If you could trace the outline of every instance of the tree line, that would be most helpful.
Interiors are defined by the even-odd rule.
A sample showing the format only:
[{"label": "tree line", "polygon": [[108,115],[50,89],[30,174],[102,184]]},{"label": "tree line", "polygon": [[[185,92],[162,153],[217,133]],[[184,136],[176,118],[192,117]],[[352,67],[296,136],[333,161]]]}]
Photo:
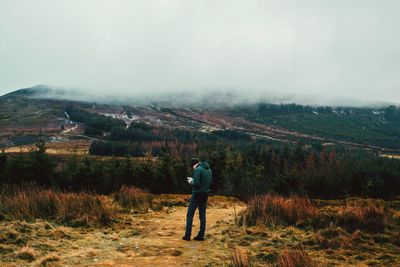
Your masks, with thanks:
[{"label": "tree line", "polygon": [[[224,142],[210,142],[196,148],[196,154],[209,162],[213,171],[214,181],[211,193],[234,196],[245,199],[254,195],[270,192],[286,195],[305,195],[316,198],[340,198],[350,196],[363,196],[383,198],[393,198],[400,195],[400,164],[398,160],[380,158],[372,153],[361,151],[336,148],[312,147],[302,145],[290,146],[256,143],[246,143],[228,144]],[[149,154],[139,158],[127,157],[113,157],[107,158],[88,156],[73,156],[58,158],[49,156],[45,151],[45,143],[38,143],[38,149],[27,154],[8,155],[4,153],[0,154],[0,183],[34,183],[47,187],[54,187],[64,190],[75,191],[88,190],[106,194],[116,191],[123,185],[131,185],[147,189],[154,193],[190,193],[190,188],[186,181],[186,177],[192,174],[189,164],[191,156],[182,155],[176,148],[164,143],[157,158]]]}]

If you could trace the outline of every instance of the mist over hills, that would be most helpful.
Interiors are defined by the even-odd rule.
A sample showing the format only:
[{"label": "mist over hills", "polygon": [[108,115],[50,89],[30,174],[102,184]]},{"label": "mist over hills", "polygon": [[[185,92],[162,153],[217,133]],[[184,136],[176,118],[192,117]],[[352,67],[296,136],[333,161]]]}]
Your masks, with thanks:
[{"label": "mist over hills", "polygon": [[21,89],[11,92],[0,97],[1,98],[12,96],[24,96],[42,99],[48,99],[67,100],[89,102],[95,102],[105,104],[132,105],[137,105],[141,106],[154,104],[167,107],[202,108],[211,108],[232,107],[236,105],[261,103],[280,104],[296,103],[302,105],[307,105],[316,107],[321,106],[344,107],[382,107],[395,104],[395,103],[380,101],[371,101],[347,98],[333,98],[329,96],[307,95],[282,94],[270,92],[263,92],[250,90],[245,90],[238,88],[229,88],[177,90],[171,90],[170,93],[149,91],[148,93],[132,91],[123,93],[117,92],[112,94],[101,91],[97,93],[76,88],[70,88],[40,84],[35,86]]}]

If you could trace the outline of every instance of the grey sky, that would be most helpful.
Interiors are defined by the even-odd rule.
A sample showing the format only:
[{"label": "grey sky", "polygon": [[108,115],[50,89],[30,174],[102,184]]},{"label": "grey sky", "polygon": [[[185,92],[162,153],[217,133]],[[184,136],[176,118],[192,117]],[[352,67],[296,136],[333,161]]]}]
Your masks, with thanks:
[{"label": "grey sky", "polygon": [[128,94],[206,89],[218,89],[235,88],[248,94],[252,92],[269,92],[274,94],[319,95],[329,98],[351,98],[364,100],[400,102],[400,1],[380,0],[373,1],[363,0],[314,0],[273,1],[263,0],[201,0],[62,0],[0,0],[0,94],[37,84],[45,84],[81,88],[91,92],[104,92],[108,94]]}]

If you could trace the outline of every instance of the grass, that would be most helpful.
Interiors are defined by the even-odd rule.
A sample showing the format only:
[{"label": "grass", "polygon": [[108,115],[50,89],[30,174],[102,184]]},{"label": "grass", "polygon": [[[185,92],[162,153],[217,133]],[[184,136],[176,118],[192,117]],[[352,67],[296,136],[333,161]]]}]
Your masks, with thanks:
[{"label": "grass", "polygon": [[389,210],[375,201],[368,199],[364,200],[359,200],[347,203],[346,206],[340,208],[337,217],[338,224],[343,227],[351,231],[359,229],[368,231],[373,232],[383,232],[390,221],[391,216],[392,216]]},{"label": "grass", "polygon": [[[131,263],[139,259],[148,262],[150,266],[161,259],[171,259],[175,263],[188,263],[195,254],[200,265],[219,266],[224,264],[230,266],[356,266],[395,266],[400,260],[399,250],[400,226],[400,206],[397,201],[389,201],[365,199],[331,200],[309,200],[297,201],[295,197],[287,198],[276,196],[267,199],[275,205],[281,204],[273,213],[278,223],[235,226],[232,214],[231,221],[219,219],[213,221],[211,217],[223,212],[227,213],[235,211],[232,207],[237,201],[233,199],[214,196],[215,205],[209,207],[208,216],[207,240],[205,244],[182,243],[181,236],[186,210],[185,205],[190,195],[158,195],[153,197],[153,202],[162,202],[167,205],[161,211],[131,214],[116,208],[117,220],[108,228],[91,227],[71,227],[71,223],[61,223],[60,217],[52,215],[46,218],[24,221],[11,218],[8,213],[5,220],[0,221],[0,265],[37,266],[50,266],[112,264]],[[360,212],[362,209],[383,211],[385,215],[394,218],[385,220],[385,229],[372,227],[363,228],[358,220],[368,219],[369,212]],[[324,222],[315,227],[312,223],[304,225],[305,214],[316,214],[312,219]],[[17,195],[17,191],[8,189],[0,195],[3,201]],[[359,218],[348,227],[341,220],[342,216]],[[135,197],[147,192],[126,187],[123,192],[135,192]],[[112,198],[97,195],[107,206],[112,204]],[[191,255],[191,249],[185,249],[193,245],[200,246],[196,253]],[[303,215],[293,215],[294,209],[304,207],[296,212]],[[246,210],[238,216],[249,215]],[[310,208],[318,212],[306,213]],[[44,214],[51,210],[42,208]],[[66,194],[55,190],[54,194]],[[288,221],[294,223],[288,227]],[[77,258],[78,250],[81,257]],[[228,202],[223,205],[218,202]],[[246,209],[241,202],[241,208]],[[298,220],[304,222],[296,224]]]},{"label": "grass", "polygon": [[105,197],[98,195],[87,193],[72,193],[60,192],[49,189],[35,188],[28,188],[26,187],[17,189],[11,193],[2,192],[0,199],[1,204],[0,208],[0,212],[6,218],[10,220],[26,220],[31,221],[38,218],[45,219],[73,226],[80,226],[109,225],[113,217],[116,215],[115,208]]},{"label": "grass", "polygon": [[256,196],[249,201],[247,210],[244,213],[242,217],[243,218],[242,223],[249,226],[253,226],[258,224],[267,225],[302,225],[319,216],[319,211],[313,203],[308,198],[295,196],[287,198],[277,195],[267,194],[262,196]]},{"label": "grass", "polygon": [[60,260],[61,258],[57,255],[53,253],[48,255],[47,255],[39,259],[39,264],[37,265],[42,266],[48,266],[49,263],[56,262]]},{"label": "grass", "polygon": [[243,248],[236,248],[231,251],[231,266],[234,267],[248,267],[252,266],[249,256],[249,252],[247,249]]},{"label": "grass", "polygon": [[280,256],[278,262],[278,266],[281,267],[313,267],[318,266],[312,258],[303,250],[287,250],[286,248]]},{"label": "grass", "polygon": [[398,251],[400,244],[398,240],[400,236],[400,206],[398,200],[388,201],[373,199],[352,198],[340,200],[310,200],[306,198],[292,197],[285,197],[273,195],[256,196],[249,201],[247,209],[238,215],[238,226],[243,226],[229,232],[229,241],[236,245],[245,247],[253,256],[251,258],[257,266],[351,266],[397,266],[393,263],[400,262]]},{"label": "grass", "polygon": [[134,187],[122,186],[121,188],[115,196],[115,200],[118,202],[121,207],[126,208],[139,209],[143,209],[147,210],[153,207],[153,196],[149,193],[148,192],[138,188]]},{"label": "grass", "polygon": [[344,204],[329,206],[329,208],[317,208],[318,201],[312,201],[305,197],[301,197],[295,196],[286,198],[278,195],[266,194],[267,195],[253,197],[248,203],[248,207],[238,220],[239,224],[244,224],[248,226],[261,225],[274,225],[295,226],[310,225],[316,228],[322,228],[336,226],[340,226],[349,232],[353,232],[358,229],[373,232],[384,232],[386,228],[391,222],[393,215],[392,209],[384,206],[382,202],[370,199],[352,199],[346,200]]},{"label": "grass", "polygon": [[17,256],[18,258],[23,260],[32,261],[36,259],[37,255],[34,249],[28,246],[24,246],[17,252]]},{"label": "grass", "polygon": [[[172,207],[187,206],[189,203],[191,195],[187,195],[181,194],[182,195],[172,194],[162,194],[158,195],[153,195],[153,205],[158,206]],[[232,197],[214,195],[209,197],[207,203],[207,207],[220,208],[226,208],[243,205],[243,203],[237,199]]]}]

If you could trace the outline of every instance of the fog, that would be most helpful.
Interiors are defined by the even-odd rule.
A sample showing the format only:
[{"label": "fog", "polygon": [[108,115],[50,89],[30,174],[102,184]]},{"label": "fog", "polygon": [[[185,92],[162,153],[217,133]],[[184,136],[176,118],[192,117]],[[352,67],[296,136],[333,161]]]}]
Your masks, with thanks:
[{"label": "fog", "polygon": [[85,96],[99,97],[104,96],[120,99],[139,97],[162,97],[179,95],[183,92],[188,96],[218,91],[224,94],[234,91],[235,99],[263,99],[275,102],[293,101],[306,104],[357,104],[383,102],[400,103],[400,31],[398,13],[400,2],[395,0],[311,1],[288,0],[284,1],[252,0],[243,1],[147,0],[140,1],[130,0],[63,0],[0,0],[0,94],[37,84],[44,84],[76,89]]}]

